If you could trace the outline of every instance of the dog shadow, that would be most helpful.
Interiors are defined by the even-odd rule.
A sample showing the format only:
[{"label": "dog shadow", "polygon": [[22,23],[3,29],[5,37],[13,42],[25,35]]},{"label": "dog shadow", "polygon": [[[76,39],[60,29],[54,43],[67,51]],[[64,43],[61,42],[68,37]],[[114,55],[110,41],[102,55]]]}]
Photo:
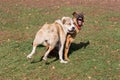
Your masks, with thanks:
[{"label": "dog shadow", "polygon": [[73,52],[83,48],[86,49],[87,46],[91,44],[90,43],[89,41],[86,42],[74,43],[71,44],[68,55],[70,56]]},{"label": "dog shadow", "polygon": [[[87,42],[73,43],[72,42],[69,50],[68,55],[69,57],[73,52],[83,48],[86,49],[87,46],[91,44],[90,43],[88,40]],[[48,58],[55,58],[55,59],[49,62],[45,61],[45,64],[48,65],[51,63],[56,62],[58,59],[59,61],[58,49],[56,48],[54,49],[49,53]],[[39,59],[41,60],[32,61],[31,63],[37,63],[42,61],[43,56]],[[39,47],[41,47],[40,45]]]}]

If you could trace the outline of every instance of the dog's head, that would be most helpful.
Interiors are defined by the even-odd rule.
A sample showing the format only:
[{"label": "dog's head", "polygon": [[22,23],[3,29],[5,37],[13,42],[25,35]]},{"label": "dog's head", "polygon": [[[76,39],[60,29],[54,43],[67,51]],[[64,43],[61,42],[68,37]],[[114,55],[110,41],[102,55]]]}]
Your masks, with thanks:
[{"label": "dog's head", "polygon": [[77,25],[77,27],[80,31],[82,24],[83,26],[84,20],[84,15],[81,13],[72,12],[74,13],[72,14],[73,16],[73,20],[76,27]]},{"label": "dog's head", "polygon": [[64,26],[65,27],[66,27],[68,33],[71,33],[75,31],[75,26],[73,21],[72,18],[68,17],[64,17],[62,18],[62,22]]}]

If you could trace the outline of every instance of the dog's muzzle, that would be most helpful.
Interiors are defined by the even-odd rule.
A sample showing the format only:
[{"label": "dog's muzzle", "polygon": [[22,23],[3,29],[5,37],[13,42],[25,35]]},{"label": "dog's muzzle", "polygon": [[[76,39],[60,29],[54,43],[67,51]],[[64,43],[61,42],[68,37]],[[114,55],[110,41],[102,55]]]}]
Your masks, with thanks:
[{"label": "dog's muzzle", "polygon": [[68,33],[73,33],[75,31],[75,27],[71,27],[73,28],[70,30],[68,30]]},{"label": "dog's muzzle", "polygon": [[82,18],[78,18],[77,21],[78,26],[82,26],[83,21]]}]

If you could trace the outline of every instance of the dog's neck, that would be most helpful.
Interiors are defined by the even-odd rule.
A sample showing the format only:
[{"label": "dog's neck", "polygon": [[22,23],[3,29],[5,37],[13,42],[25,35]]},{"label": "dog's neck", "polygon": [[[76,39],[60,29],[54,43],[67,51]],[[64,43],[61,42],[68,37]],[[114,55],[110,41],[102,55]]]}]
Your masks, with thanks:
[{"label": "dog's neck", "polygon": [[77,29],[80,30],[81,30],[81,26],[76,25]]},{"label": "dog's neck", "polygon": [[61,25],[62,29],[63,29],[65,34],[67,34],[68,31],[66,27],[64,27],[64,25],[61,20],[56,20],[55,22]]}]

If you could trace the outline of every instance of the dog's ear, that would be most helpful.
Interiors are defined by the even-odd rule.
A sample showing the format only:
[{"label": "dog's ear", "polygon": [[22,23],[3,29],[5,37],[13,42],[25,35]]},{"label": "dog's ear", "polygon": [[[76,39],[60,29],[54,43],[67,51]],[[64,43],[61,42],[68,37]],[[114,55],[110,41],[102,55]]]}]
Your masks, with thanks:
[{"label": "dog's ear", "polygon": [[62,19],[62,23],[65,24],[66,22],[66,17],[63,17]]},{"label": "dog's ear", "polygon": [[75,17],[77,17],[77,13],[75,12],[74,12],[71,14]]}]

